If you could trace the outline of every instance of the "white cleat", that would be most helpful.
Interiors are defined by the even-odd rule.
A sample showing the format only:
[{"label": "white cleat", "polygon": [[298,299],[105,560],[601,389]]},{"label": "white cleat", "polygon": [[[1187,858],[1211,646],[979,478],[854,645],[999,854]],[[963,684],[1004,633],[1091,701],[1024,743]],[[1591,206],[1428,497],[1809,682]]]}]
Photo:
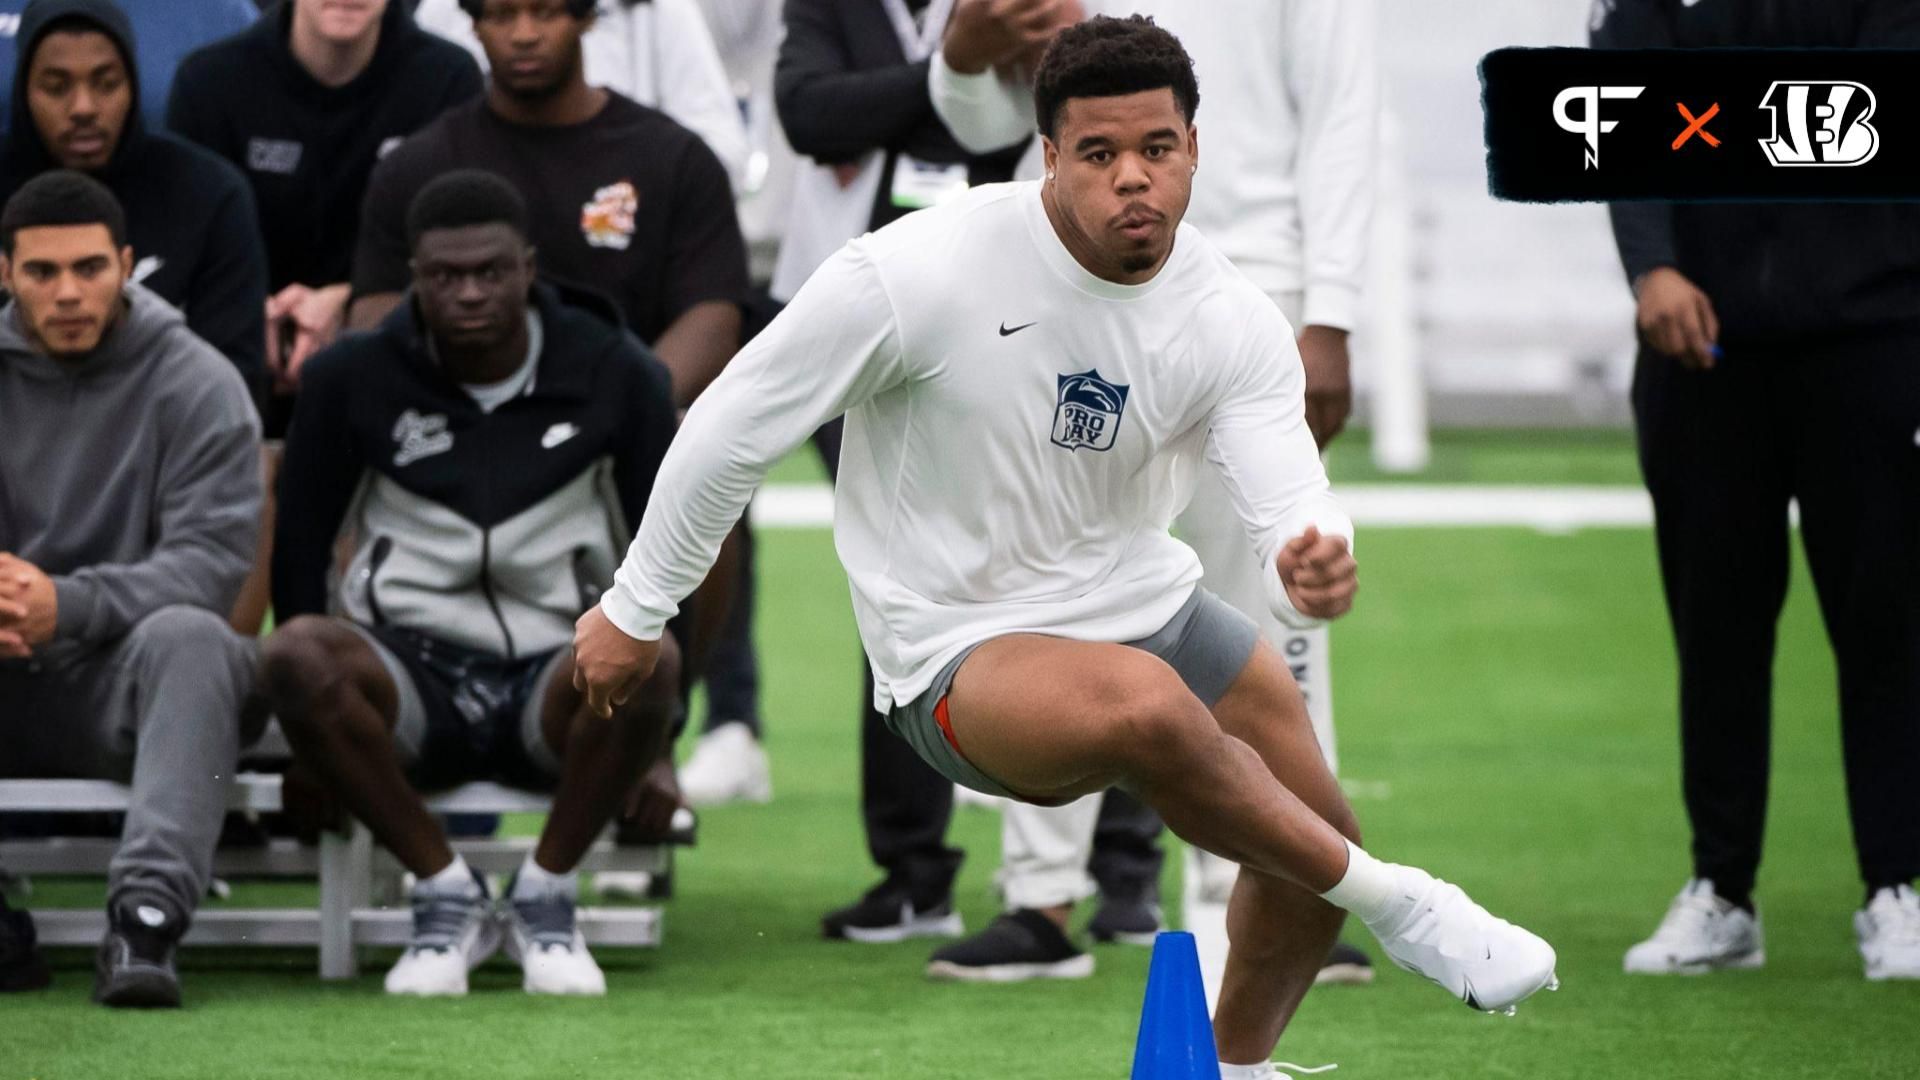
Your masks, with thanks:
[{"label": "white cleat", "polygon": [[1491,915],[1456,886],[1411,867],[1401,866],[1401,911],[1373,929],[1385,952],[1400,967],[1426,977],[1477,1011],[1512,1013],[1515,1005],[1542,989],[1557,989],[1555,949],[1535,934]]},{"label": "white cleat", "polygon": [[1760,968],[1765,960],[1763,931],[1758,917],[1716,895],[1710,880],[1693,879],[1680,891],[1652,936],[1627,950],[1623,964],[1625,973],[1701,975],[1714,970]]},{"label": "white cleat", "polygon": [[575,898],[558,890],[530,897],[517,894],[508,887],[506,951],[523,966],[523,989],[530,994],[574,996],[605,996],[606,990],[605,975],[589,952],[577,926]]},{"label": "white cleat", "polygon": [[466,996],[469,972],[498,950],[501,936],[484,886],[477,877],[466,888],[438,889],[417,882],[410,891],[414,929],[407,949],[385,977],[385,989],[388,994],[423,996]]},{"label": "white cleat", "polygon": [[1867,980],[1874,981],[1920,979],[1920,897],[1910,885],[1877,890],[1865,909],[1856,913],[1854,921]]},{"label": "white cleat", "polygon": [[744,723],[731,722],[720,725],[700,738],[692,754],[678,772],[682,796],[691,807],[705,807],[737,802],[764,804],[771,801],[773,795],[769,761],[765,750]]}]

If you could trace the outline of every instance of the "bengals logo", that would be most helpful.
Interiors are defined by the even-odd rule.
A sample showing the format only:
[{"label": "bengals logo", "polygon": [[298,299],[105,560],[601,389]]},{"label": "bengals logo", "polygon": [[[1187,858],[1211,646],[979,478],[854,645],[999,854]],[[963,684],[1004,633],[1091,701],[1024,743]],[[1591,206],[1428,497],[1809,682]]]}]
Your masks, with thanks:
[{"label": "bengals logo", "polygon": [[1873,92],[1861,83],[1845,81],[1773,82],[1759,105],[1771,118],[1772,134],[1759,143],[1772,166],[1858,166],[1872,159],[1879,149],[1879,133],[1868,121],[1874,115],[1876,104]]},{"label": "bengals logo", "polygon": [[635,231],[635,220],[639,199],[638,191],[630,181],[623,180],[598,189],[591,200],[582,206],[580,226],[583,236],[590,246],[618,250],[627,250]]}]

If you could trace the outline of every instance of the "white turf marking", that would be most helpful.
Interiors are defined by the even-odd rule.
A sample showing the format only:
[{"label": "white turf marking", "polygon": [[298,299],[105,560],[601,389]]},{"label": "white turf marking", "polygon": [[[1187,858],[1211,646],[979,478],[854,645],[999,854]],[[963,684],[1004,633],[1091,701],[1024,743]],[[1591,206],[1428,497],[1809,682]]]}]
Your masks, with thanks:
[{"label": "white turf marking", "polygon": [[[1557,535],[1587,527],[1642,528],[1652,525],[1651,501],[1642,489],[1625,486],[1541,487],[1496,485],[1337,484],[1333,492],[1361,527],[1521,527]],[[757,527],[802,529],[831,527],[833,496],[827,484],[801,485],[771,485],[761,490],[752,507],[752,520]]]}]

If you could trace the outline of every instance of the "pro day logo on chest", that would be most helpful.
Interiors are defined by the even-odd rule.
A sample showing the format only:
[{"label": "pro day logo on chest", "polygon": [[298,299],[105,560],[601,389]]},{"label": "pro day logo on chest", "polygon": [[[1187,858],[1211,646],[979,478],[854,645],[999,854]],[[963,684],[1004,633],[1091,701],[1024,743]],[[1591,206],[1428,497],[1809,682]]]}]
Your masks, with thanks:
[{"label": "pro day logo on chest", "polygon": [[1098,451],[1110,450],[1115,441],[1129,391],[1129,385],[1112,383],[1102,378],[1095,368],[1086,372],[1058,376],[1056,409],[1051,438],[1052,444],[1071,450],[1083,448]]}]

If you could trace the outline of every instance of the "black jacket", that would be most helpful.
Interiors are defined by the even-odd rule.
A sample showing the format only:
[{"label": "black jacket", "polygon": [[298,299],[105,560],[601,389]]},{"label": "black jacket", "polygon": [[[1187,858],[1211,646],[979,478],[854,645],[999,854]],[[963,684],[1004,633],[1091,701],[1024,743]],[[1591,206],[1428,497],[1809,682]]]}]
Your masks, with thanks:
[{"label": "black jacket", "polygon": [[294,283],[316,286],[349,281],[362,200],[377,159],[450,107],[481,95],[482,75],[471,57],[458,46],[420,29],[404,5],[394,2],[386,8],[375,53],[365,71],[343,86],[328,87],[315,80],[292,54],[288,41],[292,4],[283,4],[245,31],[194,52],[179,65],[167,106],[169,130],[220,155],[246,174],[258,205],[273,291]]},{"label": "black jacket", "polygon": [[[1920,326],[1920,203],[1803,203],[1622,203],[1610,207],[1616,240],[1630,281],[1659,266],[1675,267],[1705,291],[1715,307],[1725,339],[1768,342],[1849,332]],[[1679,0],[1599,0],[1591,44],[1597,48],[1815,47],[1844,48],[1920,48],[1920,0],[1717,0],[1689,5]]]},{"label": "black jacket", "polygon": [[906,213],[892,206],[890,196],[895,154],[903,153],[932,164],[968,163],[971,185],[1008,181],[1026,148],[1024,143],[983,156],[971,155],[953,139],[933,108],[928,85],[930,61],[908,62],[893,23],[879,0],[786,0],[784,10],[786,33],[779,50],[775,76],[776,107],[787,138],[796,151],[826,165],[850,162],[873,150],[889,151],[870,228],[877,229]]},{"label": "black jacket", "polygon": [[[272,568],[274,610],[279,621],[332,610],[366,624],[401,627],[502,657],[530,656],[570,643],[574,622],[609,587],[642,515],[677,421],[666,369],[621,325],[611,304],[597,295],[540,284],[533,293],[544,337],[530,391],[486,413],[436,362],[410,296],[375,330],[347,335],[307,363],[285,448]],[[353,541],[351,561],[330,593],[329,572],[343,527]]]},{"label": "black jacket", "polygon": [[138,77],[129,22],[109,0],[42,0],[26,9],[19,27],[10,127],[0,165],[0,203],[33,177],[59,165],[43,143],[30,116],[26,82],[34,51],[50,22],[75,18],[91,22],[116,42],[133,81],[133,105],[111,160],[94,176],[115,193],[126,214],[138,281],[183,311],[189,328],[233,361],[256,394],[264,382],[266,262],[250,190],[236,169],[209,152],[173,137],[145,131],[139,108]]}]

